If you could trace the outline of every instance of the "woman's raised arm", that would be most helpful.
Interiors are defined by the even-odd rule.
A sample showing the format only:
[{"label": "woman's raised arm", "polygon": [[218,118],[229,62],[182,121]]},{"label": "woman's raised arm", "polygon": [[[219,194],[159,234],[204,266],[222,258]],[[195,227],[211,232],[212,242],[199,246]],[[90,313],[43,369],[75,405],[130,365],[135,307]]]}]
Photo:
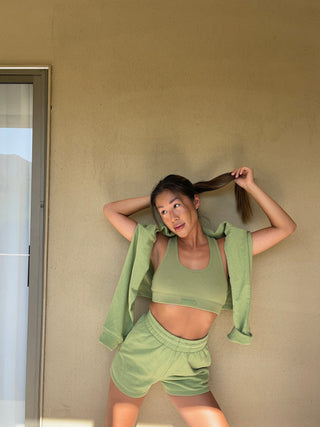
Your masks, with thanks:
[{"label": "woman's raised arm", "polygon": [[253,251],[253,256],[264,251],[273,246],[293,233],[296,228],[296,224],[284,210],[269,196],[255,183],[252,169],[245,167],[233,170],[232,174],[235,178],[235,183],[245,189],[257,202],[267,216],[272,226],[253,232],[252,231]]},{"label": "woman's raised arm", "polygon": [[137,222],[131,218],[128,217],[133,214],[150,206],[150,196],[146,196],[144,197],[140,197],[121,200],[108,203],[104,205],[103,210],[105,215],[113,226],[127,239],[131,242],[137,223]]}]

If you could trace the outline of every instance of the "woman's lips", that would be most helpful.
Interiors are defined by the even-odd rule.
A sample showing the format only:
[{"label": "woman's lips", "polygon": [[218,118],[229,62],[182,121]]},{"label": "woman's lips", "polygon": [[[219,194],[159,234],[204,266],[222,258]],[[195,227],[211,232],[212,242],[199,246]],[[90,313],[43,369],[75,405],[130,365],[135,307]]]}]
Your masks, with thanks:
[{"label": "woman's lips", "polygon": [[185,224],[183,224],[185,223],[174,226],[174,230],[176,231],[180,231],[184,228]]}]

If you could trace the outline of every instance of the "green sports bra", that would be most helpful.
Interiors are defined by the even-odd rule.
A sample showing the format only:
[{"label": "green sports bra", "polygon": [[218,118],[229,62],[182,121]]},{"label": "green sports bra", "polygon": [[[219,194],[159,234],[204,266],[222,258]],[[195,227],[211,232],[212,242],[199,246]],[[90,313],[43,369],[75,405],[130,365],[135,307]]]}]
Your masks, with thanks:
[{"label": "green sports bra", "polygon": [[201,309],[219,314],[221,309],[225,302],[227,297],[228,284],[223,265],[219,248],[216,239],[208,237],[210,253],[210,260],[208,266],[203,269],[195,270],[188,268],[181,264],[178,253],[177,237],[173,237],[168,240],[166,252],[158,268],[154,274],[152,284],[152,300],[155,302],[178,305]]}]

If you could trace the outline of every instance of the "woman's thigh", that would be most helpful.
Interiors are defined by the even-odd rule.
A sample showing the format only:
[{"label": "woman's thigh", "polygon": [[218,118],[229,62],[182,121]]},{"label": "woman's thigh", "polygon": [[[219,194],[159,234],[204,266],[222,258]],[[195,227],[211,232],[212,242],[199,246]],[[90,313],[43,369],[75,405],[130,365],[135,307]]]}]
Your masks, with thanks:
[{"label": "woman's thigh", "polygon": [[227,421],[217,402],[211,392],[208,392],[203,394],[192,396],[177,396],[169,395],[171,400],[187,423],[191,427],[227,427],[229,426]]},{"label": "woman's thigh", "polygon": [[104,427],[133,427],[135,424],[138,415],[139,409],[143,403],[144,397],[139,398],[135,398],[128,396],[119,390],[110,378],[110,384],[109,388],[108,401]]}]

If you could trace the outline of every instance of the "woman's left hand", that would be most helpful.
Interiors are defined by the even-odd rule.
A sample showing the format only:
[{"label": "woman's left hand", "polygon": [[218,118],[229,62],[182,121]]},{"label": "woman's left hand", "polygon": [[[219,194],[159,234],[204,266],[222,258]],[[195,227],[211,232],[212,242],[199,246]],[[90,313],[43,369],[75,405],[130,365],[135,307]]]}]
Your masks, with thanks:
[{"label": "woman's left hand", "polygon": [[252,241],[252,254],[254,255],[262,252],[273,246],[291,234],[296,229],[296,224],[284,210],[269,196],[255,183],[252,169],[248,167],[241,167],[232,171],[231,174],[234,178],[235,183],[246,190],[257,202],[269,219],[271,226],[252,232],[251,231]]},{"label": "woman's left hand", "polygon": [[230,173],[235,177],[234,182],[241,187],[245,189],[250,185],[254,183],[254,181],[253,170],[250,168],[245,166],[240,168],[235,169]]}]

